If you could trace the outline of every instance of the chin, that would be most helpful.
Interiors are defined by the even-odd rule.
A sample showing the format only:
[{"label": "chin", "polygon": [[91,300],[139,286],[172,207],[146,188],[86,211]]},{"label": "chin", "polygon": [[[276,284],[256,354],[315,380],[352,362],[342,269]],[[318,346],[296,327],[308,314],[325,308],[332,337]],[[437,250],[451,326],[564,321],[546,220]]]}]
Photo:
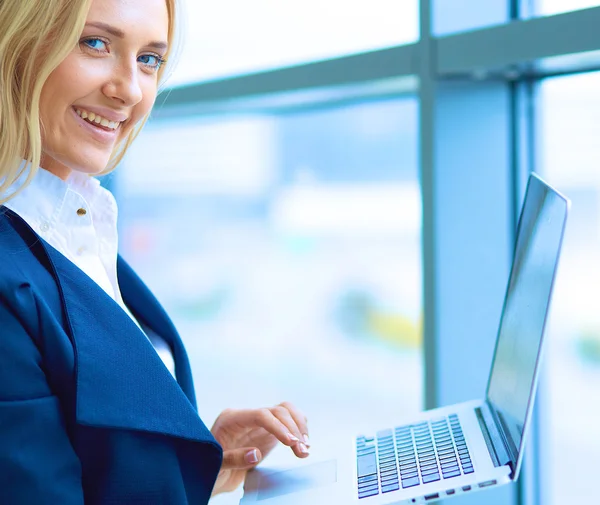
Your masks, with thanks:
[{"label": "chin", "polygon": [[97,155],[100,153],[89,153],[83,158],[79,152],[77,156],[56,156],[45,154],[42,158],[41,167],[63,179],[67,178],[71,172],[78,172],[92,176],[100,174],[107,168],[112,152],[108,153],[102,153],[102,155]]}]

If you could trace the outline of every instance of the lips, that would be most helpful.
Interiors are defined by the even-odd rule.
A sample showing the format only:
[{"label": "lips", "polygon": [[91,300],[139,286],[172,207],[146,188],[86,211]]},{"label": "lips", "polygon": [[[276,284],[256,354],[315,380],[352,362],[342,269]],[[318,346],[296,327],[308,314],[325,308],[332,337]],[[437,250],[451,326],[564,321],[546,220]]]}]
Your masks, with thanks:
[{"label": "lips", "polygon": [[75,108],[75,111],[79,117],[92,125],[107,131],[114,131],[118,129],[122,123],[122,121],[117,121],[111,120],[100,115],[94,112],[79,108]]},{"label": "lips", "polygon": [[110,128],[110,121],[108,126],[102,126],[102,119],[107,119],[100,116],[100,123],[95,123],[95,116],[93,121],[90,121],[89,116],[85,119],[78,113],[77,109],[73,107],[72,109],[75,120],[79,123],[80,127],[85,134],[95,141],[109,148],[112,148],[120,135],[121,122],[117,123],[116,128]]}]

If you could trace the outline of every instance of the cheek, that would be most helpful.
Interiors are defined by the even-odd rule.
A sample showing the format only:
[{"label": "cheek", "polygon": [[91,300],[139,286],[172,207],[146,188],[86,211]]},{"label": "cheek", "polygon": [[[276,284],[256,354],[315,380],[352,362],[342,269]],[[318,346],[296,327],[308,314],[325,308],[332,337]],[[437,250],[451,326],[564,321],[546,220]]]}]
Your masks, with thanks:
[{"label": "cheek", "polygon": [[40,113],[42,117],[46,122],[56,120],[61,111],[65,109],[67,104],[73,103],[82,87],[80,70],[78,66],[73,64],[68,58],[51,73],[43,87],[40,99]]}]

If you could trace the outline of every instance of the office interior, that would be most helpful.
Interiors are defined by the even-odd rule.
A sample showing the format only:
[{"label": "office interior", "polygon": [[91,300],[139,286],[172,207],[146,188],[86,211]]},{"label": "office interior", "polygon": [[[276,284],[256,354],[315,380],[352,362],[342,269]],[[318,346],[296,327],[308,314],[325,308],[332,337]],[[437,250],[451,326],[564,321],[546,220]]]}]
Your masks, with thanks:
[{"label": "office interior", "polygon": [[[187,0],[184,43],[177,66],[158,98],[153,116],[117,171],[103,179],[120,203],[120,249],[166,306],[185,341],[194,371],[200,413],[208,425],[224,407],[256,407],[290,400],[308,413],[314,444],[326,443],[328,431],[352,436],[356,427],[394,422],[421,410],[484,396],[512,254],[517,220],[529,172],[535,171],[573,201],[546,334],[546,349],[524,467],[517,484],[452,500],[457,505],[565,505],[594,503],[600,445],[599,413],[600,357],[600,1],[586,0],[317,0],[275,2],[271,0],[202,2]],[[213,499],[218,504],[238,503],[238,492]]]}]

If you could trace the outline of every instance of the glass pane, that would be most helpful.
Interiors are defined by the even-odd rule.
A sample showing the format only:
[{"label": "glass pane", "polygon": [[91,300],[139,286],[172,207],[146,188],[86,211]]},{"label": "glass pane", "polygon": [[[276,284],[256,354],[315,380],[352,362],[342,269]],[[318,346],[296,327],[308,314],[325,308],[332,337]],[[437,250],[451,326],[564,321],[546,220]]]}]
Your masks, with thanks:
[{"label": "glass pane", "polygon": [[508,20],[509,8],[509,0],[431,0],[433,12],[432,21],[432,29],[435,36],[448,35],[454,33],[476,29],[504,23]]},{"label": "glass pane", "polygon": [[537,15],[552,15],[577,10],[598,6],[600,5],[600,0],[537,0]]},{"label": "glass pane", "polygon": [[328,426],[338,434],[369,421],[376,411],[378,423],[401,412],[416,412],[422,408],[421,318],[420,191],[417,176],[417,102],[412,99],[389,100],[275,116],[257,115],[219,117],[150,123],[136,143],[115,181],[115,191],[120,200],[121,250],[167,307],[186,343],[197,382],[211,387],[197,387],[200,410],[207,423],[224,407],[262,406],[289,399],[308,411],[313,428]]},{"label": "glass pane", "polygon": [[597,139],[600,126],[600,74],[582,74],[543,81],[541,87],[541,169],[548,179],[572,199],[572,210],[567,227],[564,249],[556,285],[548,337],[547,374],[544,378],[548,399],[548,410],[542,417],[549,426],[548,439],[541,444],[549,451],[542,459],[545,494],[549,505],[569,505],[573,503],[584,503],[596,496],[597,456],[600,452],[600,432],[598,428],[600,379],[600,172],[600,144]]},{"label": "glass pane", "polygon": [[418,37],[418,0],[371,0],[367,2],[359,0],[326,0],[279,1],[267,0],[221,0],[214,2],[187,1],[185,6],[187,26],[183,53],[169,84],[175,85],[219,77],[251,72],[372,50],[416,41]]}]

